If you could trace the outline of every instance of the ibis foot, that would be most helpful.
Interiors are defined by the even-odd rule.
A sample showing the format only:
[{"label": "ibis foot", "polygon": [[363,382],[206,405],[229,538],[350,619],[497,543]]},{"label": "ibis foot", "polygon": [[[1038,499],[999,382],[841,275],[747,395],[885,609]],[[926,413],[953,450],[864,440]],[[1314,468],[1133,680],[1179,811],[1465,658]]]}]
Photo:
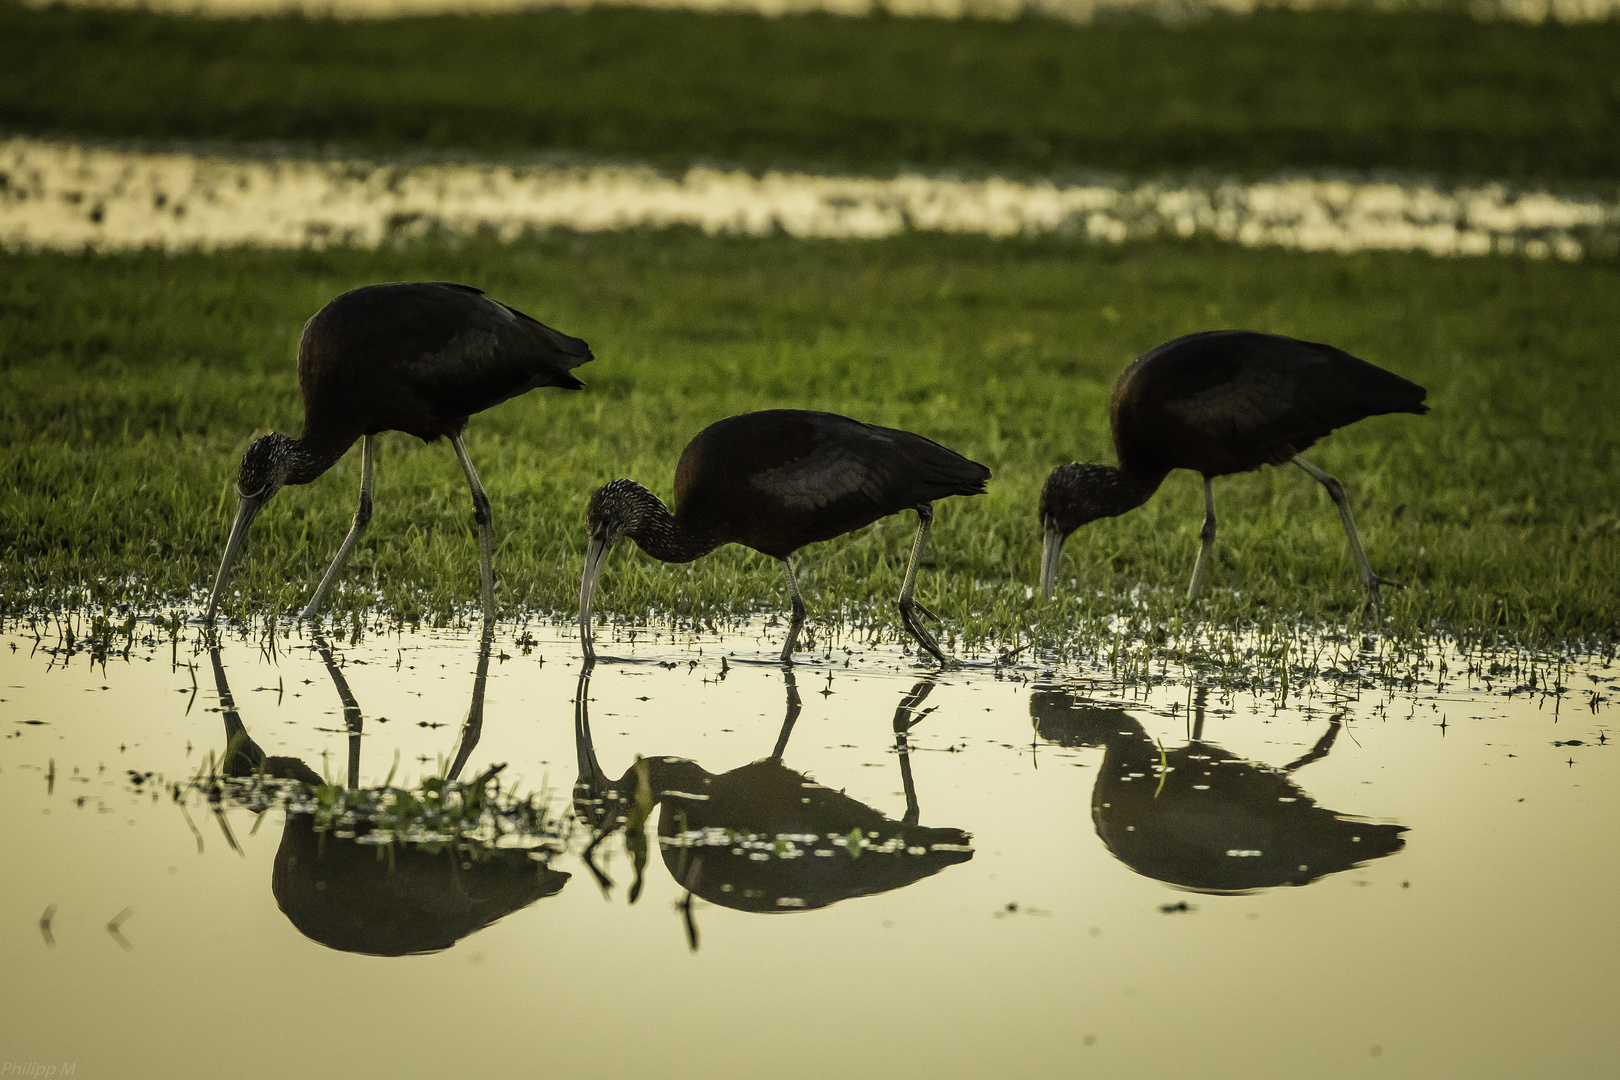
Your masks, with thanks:
[{"label": "ibis foot", "polygon": [[917,618],[918,613],[929,614],[914,600],[896,602],[902,622],[921,647],[925,650],[943,667],[949,667],[951,662],[941,650],[935,638]]}]

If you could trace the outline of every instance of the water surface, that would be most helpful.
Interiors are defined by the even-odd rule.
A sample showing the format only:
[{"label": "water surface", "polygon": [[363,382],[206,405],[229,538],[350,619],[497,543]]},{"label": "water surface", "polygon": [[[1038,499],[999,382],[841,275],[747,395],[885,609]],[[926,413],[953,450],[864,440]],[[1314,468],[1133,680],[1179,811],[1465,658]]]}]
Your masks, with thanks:
[{"label": "water surface", "polygon": [[25,250],[209,250],[246,246],[280,249],[349,245],[372,247],[429,235],[454,237],[487,233],[511,241],[530,231],[558,228],[587,231],[688,226],[710,233],[870,240],[914,230],[1004,237],[1058,232],[1107,243],[1156,238],[1205,238],[1244,246],[1327,252],[1414,251],[1449,257],[1500,255],[1576,260],[1620,245],[1620,196],[1614,191],[1569,195],[1492,183],[1446,187],[1428,181],[1288,175],[1260,181],[1023,181],[994,177],[974,179],[907,173],[884,177],[694,167],[674,176],[641,166],[361,159],[178,149],[144,149],[14,137],[0,142],[0,246]]},{"label": "water surface", "polygon": [[[80,622],[11,623],[0,638],[0,806],[8,823],[0,910],[8,1060],[76,1064],[75,1077],[518,1074],[825,1077],[1142,1076],[1610,1076],[1620,1064],[1611,1032],[1620,876],[1620,773],[1611,736],[1619,670],[1609,663],[1439,651],[1392,659],[1385,644],[1332,643],[1308,680],[1245,679],[1240,669],[1187,668],[1160,654],[1136,666],[978,661],[942,674],[891,648],[838,644],[787,672],[769,661],[780,629],[762,623],[727,635],[620,631],[586,680],[567,628],[503,626],[488,645],[457,631],[224,632],[212,649],[196,630],[142,624],[87,644]],[[324,813],[318,798],[362,800],[383,785],[424,797],[443,778],[482,782],[482,808],[450,827],[401,826],[398,842]]]}]

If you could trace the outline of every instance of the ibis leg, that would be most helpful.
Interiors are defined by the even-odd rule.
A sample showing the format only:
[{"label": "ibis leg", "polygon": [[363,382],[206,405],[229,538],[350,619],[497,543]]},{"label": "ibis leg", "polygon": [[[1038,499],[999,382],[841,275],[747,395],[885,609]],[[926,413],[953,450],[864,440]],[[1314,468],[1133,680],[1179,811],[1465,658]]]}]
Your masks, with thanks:
[{"label": "ibis leg", "polygon": [[1282,767],[1281,772],[1291,773],[1302,767],[1327,756],[1342,728],[1341,713],[1330,718],[1329,727],[1309,752],[1292,762]]},{"label": "ibis leg", "polygon": [[802,704],[796,685],[794,673],[790,669],[784,672],[786,695],[786,703],[784,721],[771,756],[766,760],[779,765],[785,753],[785,749],[796,722],[802,710]]},{"label": "ibis leg", "polygon": [[485,691],[493,637],[493,627],[486,627],[481,638],[471,703],[460,733],[452,763],[445,775],[451,781],[457,780],[462,769],[480,740],[483,720]]},{"label": "ibis leg", "polygon": [[901,768],[903,788],[906,801],[906,810],[902,821],[903,825],[918,825],[920,812],[910,763],[908,733],[930,710],[917,711],[933,688],[932,681],[922,681],[917,683],[899,705],[894,716],[893,727],[896,738],[896,749]]},{"label": "ibis leg", "polygon": [[495,618],[494,585],[492,563],[492,515],[489,501],[465,447],[461,435],[451,437],[451,441],[470,486],[474,505],[474,518],[479,528],[480,563],[482,587],[482,602],[485,625],[493,624]]},{"label": "ibis leg", "polygon": [[788,634],[780,658],[783,663],[791,664],[793,651],[796,645],[798,636],[806,618],[807,610],[798,586],[790,558],[782,560],[791,597],[792,613]]},{"label": "ibis leg", "polygon": [[324,598],[337,579],[357,543],[367,527],[372,515],[373,499],[374,448],[375,435],[364,435],[362,441],[362,471],[360,500],[349,532],[330,566],[300,617],[305,620],[314,620]]},{"label": "ibis leg", "polygon": [[325,640],[317,634],[315,643],[344,706],[345,725],[349,736],[348,785],[350,789],[358,789],[363,719],[361,709]]},{"label": "ibis leg", "polygon": [[933,636],[917,618],[918,614],[931,615],[914,600],[913,596],[919,564],[931,527],[933,513],[931,504],[924,503],[916,507],[919,524],[907,569],[897,604],[903,623],[918,643],[942,665],[948,665],[947,660]]},{"label": "ibis leg", "polygon": [[1292,461],[1324,486],[1337,507],[1368,597],[1376,613],[1381,615],[1380,585],[1399,587],[1399,583],[1381,577],[1373,571],[1361,545],[1342,484],[1338,480],[1311,464],[1301,455],[1296,455]]},{"label": "ibis leg", "polygon": [[1206,581],[1213,556],[1217,522],[1213,502],[1212,477],[1204,477],[1204,487],[1206,514],[1200,534],[1201,540],[1200,550],[1188,591],[1188,599],[1194,599],[1199,595]]}]

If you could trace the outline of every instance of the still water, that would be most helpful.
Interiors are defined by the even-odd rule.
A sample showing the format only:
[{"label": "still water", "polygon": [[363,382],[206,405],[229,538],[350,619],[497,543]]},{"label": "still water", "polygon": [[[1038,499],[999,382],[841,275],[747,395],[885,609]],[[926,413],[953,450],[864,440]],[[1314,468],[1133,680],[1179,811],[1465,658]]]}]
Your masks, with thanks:
[{"label": "still water", "polygon": [[206,250],[246,246],[280,249],[347,245],[374,247],[432,235],[455,237],[486,233],[511,241],[530,231],[558,228],[587,231],[683,226],[717,234],[873,239],[915,230],[1001,237],[1058,232],[1105,243],[1158,238],[1204,238],[1237,245],[1320,252],[1403,251],[1450,257],[1497,255],[1575,260],[1620,249],[1620,188],[1563,194],[1500,183],[1448,186],[1426,181],[1287,175],[1265,180],[1021,180],[923,175],[862,176],[694,167],[674,175],[634,165],[378,160],[199,149],[131,147],[12,137],[0,140],[0,249],[110,252],[131,249]]},{"label": "still water", "polygon": [[1432,651],[1389,664],[1379,643],[1338,648],[1313,678],[1242,691],[1243,679],[1158,658],[1134,668],[985,659],[939,674],[894,648],[837,642],[789,672],[771,662],[781,629],[762,622],[725,633],[622,632],[584,679],[569,627],[503,625],[490,642],[452,631],[350,630],[328,642],[292,628],[204,640],[196,629],[142,624],[91,649],[55,619],[0,629],[0,810],[8,820],[0,894],[0,1057],[82,1077],[517,1075],[707,1077],[1033,1077],[1038,1076],[1595,1077],[1616,1075],[1620,774],[1613,729],[1620,668],[1611,662]]}]

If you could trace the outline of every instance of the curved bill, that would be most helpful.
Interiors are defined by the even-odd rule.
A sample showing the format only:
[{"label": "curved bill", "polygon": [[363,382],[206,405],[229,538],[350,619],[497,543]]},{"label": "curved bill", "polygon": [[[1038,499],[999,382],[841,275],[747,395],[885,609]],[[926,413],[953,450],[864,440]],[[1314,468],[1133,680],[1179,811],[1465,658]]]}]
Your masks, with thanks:
[{"label": "curved bill", "polygon": [[212,623],[216,612],[217,604],[230,571],[252,521],[263,505],[263,498],[239,496],[239,509],[230,533],[222,560],[204,617],[204,623]]},{"label": "curved bill", "polygon": [[574,725],[578,768],[578,778],[575,785],[575,797],[591,800],[599,798],[608,785],[607,781],[594,750],[589,724],[588,707],[588,696],[591,666],[587,665],[580,674],[576,689]]},{"label": "curved bill", "polygon": [[1054,592],[1066,536],[1055,526],[1047,525],[1045,532],[1042,553],[1040,573],[1040,587],[1043,598],[1051,598]]},{"label": "curved bill", "polygon": [[595,660],[590,625],[591,607],[596,585],[604,564],[610,545],[600,538],[592,537],[589,541],[585,557],[581,588],[579,621],[582,647],[587,662]]}]

